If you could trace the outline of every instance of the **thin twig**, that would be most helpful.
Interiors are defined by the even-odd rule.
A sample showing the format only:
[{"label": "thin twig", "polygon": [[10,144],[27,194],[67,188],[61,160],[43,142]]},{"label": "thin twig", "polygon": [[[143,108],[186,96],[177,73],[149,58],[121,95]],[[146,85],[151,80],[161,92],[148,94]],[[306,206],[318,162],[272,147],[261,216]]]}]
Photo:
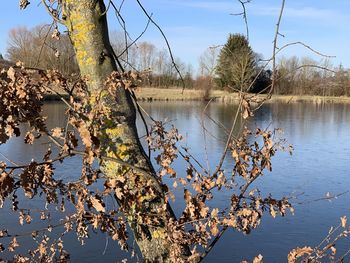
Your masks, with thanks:
[{"label": "thin twig", "polygon": [[201,117],[201,124],[203,132],[204,148],[206,159],[207,167],[209,175],[210,173],[210,166],[208,152],[207,145],[206,132],[204,120],[204,116],[207,109],[210,104],[213,100],[213,98],[209,100],[202,112]]},{"label": "thin twig", "polygon": [[224,161],[226,157],[231,141],[234,130],[235,129],[238,118],[240,111],[240,109],[242,105],[242,99],[240,99],[240,102],[238,106],[234,120],[231,126],[231,127],[226,143],[223,153],[221,157],[218,165],[213,175],[217,174],[221,169]]},{"label": "thin twig", "polygon": [[282,4],[281,7],[280,12],[276,26],[275,37],[274,36],[273,46],[272,65],[272,83],[270,92],[274,89],[276,81],[275,79],[276,77],[276,58],[277,44],[279,33],[280,24],[282,19],[283,13],[284,12],[285,0],[282,0]]},{"label": "thin twig", "polygon": [[180,78],[183,86],[182,93],[184,92],[185,86],[185,82],[181,73],[176,63],[175,62],[171,48],[168,40],[160,26],[156,23],[148,13],[140,2],[139,0],[136,0],[138,4],[144,13],[153,24],[154,24],[161,34],[162,35],[168,49],[169,54],[171,58],[172,63]]},{"label": "thin twig", "polygon": [[293,42],[285,44],[285,45],[278,49],[278,52],[277,50],[276,54],[280,52],[284,49],[290,46],[299,45],[303,46],[311,51],[316,54],[323,57],[328,58],[335,58],[336,56],[331,55],[327,55],[320,52],[312,48],[308,45],[300,41],[296,41],[298,42]]},{"label": "thin twig", "polygon": [[103,15],[107,14],[108,11],[110,7],[112,1],[110,0],[109,1],[108,5],[106,9],[100,16],[105,16]]},{"label": "thin twig", "polygon": [[63,24],[63,22],[58,18],[53,15],[51,9],[50,11],[50,7],[47,5],[46,0],[41,0],[41,2],[44,6],[49,14],[53,19],[55,21],[61,24]]},{"label": "thin twig", "polygon": [[201,261],[208,255],[215,245],[219,240],[228,228],[228,226],[223,226],[223,227],[218,234],[210,244],[203,254],[201,256],[199,262],[203,262]]},{"label": "thin twig", "polygon": [[36,64],[35,63],[35,67],[38,67],[40,60],[43,49],[47,38],[54,24],[54,23],[53,21],[50,25],[48,30],[45,36],[43,44],[41,45],[39,53]]},{"label": "thin twig", "polygon": [[246,36],[249,43],[249,29],[247,15],[246,6],[244,6],[248,3],[250,3],[250,0],[245,1],[239,0],[237,1],[241,4],[243,11],[241,13],[233,14],[230,15],[238,16],[242,16],[244,20],[245,24],[246,32]]}]

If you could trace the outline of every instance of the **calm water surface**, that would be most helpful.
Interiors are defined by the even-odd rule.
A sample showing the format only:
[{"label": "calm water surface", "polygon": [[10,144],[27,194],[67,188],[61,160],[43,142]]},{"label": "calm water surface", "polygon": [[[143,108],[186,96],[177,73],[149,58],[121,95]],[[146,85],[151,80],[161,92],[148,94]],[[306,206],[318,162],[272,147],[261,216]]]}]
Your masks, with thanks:
[{"label": "calm water surface", "polygon": [[[299,103],[287,104],[271,103],[263,106],[255,115],[248,125],[252,129],[257,126],[261,128],[284,128],[284,137],[296,148],[292,156],[283,152],[278,152],[272,161],[273,172],[267,174],[256,182],[256,186],[265,194],[271,193],[274,197],[297,195],[297,199],[293,201],[296,215],[273,219],[266,214],[259,228],[247,236],[231,230],[226,233],[208,257],[205,262],[239,262],[245,259],[251,259],[262,253],[265,262],[286,262],[288,252],[297,246],[315,246],[327,235],[330,226],[339,224],[339,218],[343,215],[350,217],[350,194],[345,194],[332,201],[312,201],[324,197],[327,192],[338,194],[350,190],[350,104],[330,104],[322,105]],[[214,170],[225,143],[225,132],[206,117],[205,125],[208,130],[204,138],[202,126],[202,111],[206,105],[195,102],[151,102],[142,105],[156,119],[171,121],[185,137],[183,144],[191,149],[190,153]],[[72,262],[113,262],[120,253],[115,244],[102,234],[92,236],[82,248],[71,233],[66,240],[72,254]],[[20,138],[15,138],[0,147],[0,153],[20,163],[35,158],[41,158],[47,145],[24,146]],[[225,126],[229,127],[236,109],[234,105],[227,105],[212,103],[207,110],[208,115]],[[45,111],[49,117],[49,126],[54,127],[65,123],[64,106],[59,103],[50,103],[45,106]],[[55,175],[67,179],[79,176],[80,163],[74,158],[63,163]],[[10,214],[0,211],[1,228],[13,228],[15,218]],[[216,196],[215,205],[223,206],[229,197],[227,191]],[[350,238],[337,245],[338,254],[350,247]],[[178,161],[177,168],[180,172],[184,170],[184,164]],[[179,202],[172,206],[178,211],[183,207]],[[225,169],[230,169],[232,164],[229,159],[225,164]],[[42,201],[38,200],[30,205],[40,207]],[[139,122],[140,135],[145,134]]]}]

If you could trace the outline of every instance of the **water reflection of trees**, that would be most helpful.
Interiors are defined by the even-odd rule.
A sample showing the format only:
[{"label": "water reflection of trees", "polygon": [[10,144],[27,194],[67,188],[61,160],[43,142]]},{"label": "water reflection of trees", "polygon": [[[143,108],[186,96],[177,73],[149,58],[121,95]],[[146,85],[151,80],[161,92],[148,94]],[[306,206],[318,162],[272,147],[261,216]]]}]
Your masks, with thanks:
[{"label": "water reflection of trees", "polygon": [[288,104],[282,103],[267,103],[255,114],[254,121],[257,126],[262,127],[269,125],[273,127],[281,127],[291,139],[296,140],[301,138],[305,139],[307,138],[311,139],[317,137],[323,137],[330,132],[338,134],[345,128],[343,124],[348,123],[350,119],[349,115],[350,105],[346,104],[327,104],[305,103],[292,103]]},{"label": "water reflection of trees", "polygon": [[[346,104],[329,104],[303,103],[266,103],[259,110],[254,113],[255,115],[248,124],[248,127],[253,130],[257,127],[262,128],[282,128],[285,132],[287,139],[294,141],[301,139],[315,139],[324,137],[329,133],[339,136],[348,130],[347,128],[350,121],[350,105]],[[188,141],[186,143],[192,146],[194,152],[198,154],[203,152],[204,141],[202,123],[202,113],[207,104],[200,102],[185,102],[173,101],[169,102],[159,101],[160,102],[144,103],[142,105],[156,120],[166,120],[175,125]],[[211,103],[206,110],[206,114],[218,123],[215,123],[207,117],[204,118],[204,123],[206,130],[206,138],[207,148],[212,157],[219,154],[226,142],[227,136],[221,124],[229,131],[237,109],[237,105],[217,103]],[[10,155],[18,153],[22,153],[29,156],[36,156],[40,149],[45,149],[46,145],[42,145],[48,140],[43,139],[33,147],[16,142],[22,138],[16,138],[1,147],[2,152]],[[50,129],[59,126],[64,126],[67,117],[65,115],[65,107],[63,103],[56,102],[48,103],[44,108],[44,114],[48,116],[48,125]],[[242,120],[238,118],[234,131],[234,135],[238,136],[242,129]],[[138,123],[140,135],[145,134],[141,122]]]},{"label": "water reflection of trees", "polygon": [[[293,162],[274,162],[273,165],[277,172],[273,177],[269,178],[268,183],[259,185],[260,190],[280,194],[283,190],[279,187],[284,184],[289,190],[297,188],[300,192],[305,190],[312,196],[318,197],[329,191],[336,194],[345,190],[346,184],[342,183],[348,181],[348,156],[344,154],[344,148],[349,148],[346,138],[349,138],[350,114],[349,116],[350,105],[344,104],[317,104],[295,103],[289,104],[267,103],[259,111],[255,112],[255,116],[248,125],[252,129],[257,126],[262,128],[282,127],[285,131],[285,136],[290,142],[298,141],[301,145],[310,142],[310,147],[297,148]],[[337,201],[337,210],[332,210],[332,213],[324,213],[329,208],[325,203],[315,205],[315,209],[309,207],[307,211],[300,210],[289,226],[275,221],[266,220],[260,231],[248,237],[250,243],[262,243],[263,237],[269,235],[272,225],[278,234],[270,235],[268,242],[278,244],[282,237],[290,237],[284,240],[285,244],[293,244],[303,242],[292,234],[316,231],[309,235],[317,239],[320,226],[329,225],[348,204],[348,199]],[[188,134],[188,142],[195,154],[202,157],[204,142],[200,120],[205,104],[197,102],[153,102],[143,104],[144,108],[156,119],[171,119],[183,135]],[[207,148],[213,164],[212,169],[216,164],[225,143],[226,135],[221,128],[206,118],[205,126],[219,141],[207,134]],[[209,115],[229,129],[237,108],[233,105],[213,103],[206,108]],[[53,104],[46,105],[47,114],[50,128],[61,125],[65,122],[64,108],[63,104]],[[17,153],[30,157],[35,156],[26,148],[22,148],[22,143],[15,143],[18,138],[10,143],[0,147],[1,152],[5,146],[12,153],[15,148]],[[62,170],[71,177],[78,172],[77,163],[73,161],[62,163],[66,167]],[[237,238],[237,232],[233,243],[227,243],[231,247],[242,248],[246,238]],[[323,165],[320,170],[320,160],[326,160],[330,162],[337,160],[333,165]],[[174,205],[175,211],[182,211],[183,207],[178,202]],[[239,120],[235,130],[235,134],[239,133],[241,126],[241,121]],[[92,241],[95,250],[90,251],[96,251],[96,244],[105,244],[96,238],[96,242]],[[308,223],[298,225],[294,223],[301,219]],[[346,143],[331,143],[341,138]],[[11,218],[2,216],[4,221],[10,222]],[[320,145],[326,136],[327,145]],[[45,147],[38,144],[34,151],[39,151],[40,147]],[[338,152],[337,156],[329,151]],[[317,223],[316,230],[312,228]],[[20,155],[17,160],[23,159]],[[75,245],[68,242],[69,246]],[[329,152],[323,152],[324,148]],[[309,182],[313,182],[312,188]],[[297,236],[303,238],[302,234]],[[40,154],[36,153],[39,159]],[[288,232],[292,227],[293,231]],[[304,150],[304,154],[299,153]],[[79,246],[75,247],[79,250]]]},{"label": "water reflection of trees", "polygon": [[[299,143],[307,144],[313,141],[321,143],[324,138],[329,138],[330,133],[335,140],[340,136],[344,136],[348,130],[350,121],[350,105],[346,104],[341,104],[321,103],[323,104],[298,102],[296,103],[267,103],[254,113],[254,116],[247,125],[253,131],[258,127],[262,129],[269,128],[269,129],[280,128],[284,129],[284,136],[290,144]],[[215,124],[213,121],[206,117],[204,122],[207,132],[206,141],[213,164],[219,158],[222,150],[226,143],[227,135],[221,126],[221,124],[229,130],[231,127],[237,109],[237,105],[216,103],[211,103],[206,110],[207,114],[220,125]],[[157,112],[162,111],[164,115],[171,116],[177,116],[179,122],[176,122],[180,131],[189,131],[191,134],[192,145],[202,146],[204,142],[201,124],[200,117],[205,106],[198,103],[187,103],[179,105],[179,103],[174,103],[173,107],[167,104],[166,108],[160,109],[152,108]],[[238,137],[242,129],[242,121],[239,117],[234,130],[234,135]],[[193,118],[194,114],[197,118]]]},{"label": "water reflection of trees", "polygon": [[[263,128],[282,128],[285,132],[285,137],[292,143],[299,141],[306,143],[310,140],[320,140],[330,133],[336,138],[346,133],[350,122],[350,105],[346,104],[327,104],[305,103],[267,103],[260,108],[248,124],[248,127],[253,130],[257,127]],[[158,101],[160,102],[144,103],[142,105],[155,119],[162,120],[167,120],[174,124],[185,137],[184,144],[190,146],[193,154],[202,160],[206,157],[203,150],[205,144],[213,166],[220,157],[220,154],[226,142],[227,136],[224,130],[220,125],[222,125],[229,130],[233,121],[237,110],[237,105],[217,103],[211,103],[206,110],[206,114],[218,123],[215,123],[207,117],[203,118],[206,131],[206,136],[204,141],[202,123],[202,114],[207,103],[195,102],[170,102]],[[15,138],[0,148],[1,152],[15,159],[20,155],[22,159],[26,156],[41,158],[46,146],[44,144],[48,141],[43,138],[34,146],[26,145],[17,142],[23,138]],[[44,114],[48,116],[48,125],[50,129],[57,126],[64,126],[66,120],[65,111],[65,107],[63,103],[56,102],[54,103],[48,103],[44,108]],[[234,136],[239,136],[242,129],[242,120],[238,118],[234,131]],[[145,135],[141,122],[138,123],[140,135]]]}]

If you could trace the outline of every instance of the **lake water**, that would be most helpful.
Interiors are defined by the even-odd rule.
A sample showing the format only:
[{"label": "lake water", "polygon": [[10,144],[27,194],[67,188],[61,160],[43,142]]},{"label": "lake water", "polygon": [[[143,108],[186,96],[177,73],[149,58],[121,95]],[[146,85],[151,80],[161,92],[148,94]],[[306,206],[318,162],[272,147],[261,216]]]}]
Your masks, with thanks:
[{"label": "lake water", "polygon": [[[292,200],[296,214],[273,219],[267,214],[263,217],[261,225],[247,236],[232,230],[228,230],[204,262],[239,262],[245,259],[250,260],[259,254],[263,254],[264,262],[286,262],[288,252],[293,248],[307,245],[315,246],[326,236],[330,227],[339,224],[339,218],[344,215],[350,216],[350,193],[342,195],[336,199],[313,201],[325,197],[327,192],[336,195],[350,190],[350,104],[317,104],[295,103],[288,104],[270,103],[263,106],[249,123],[248,127],[273,128],[281,127],[284,131],[284,136],[295,149],[293,155],[279,151],[272,160],[273,172],[266,174],[254,184],[264,193],[270,193],[277,198],[284,196],[299,196]],[[206,117],[205,125],[209,132],[203,138],[202,114],[205,104],[198,102],[154,102],[141,104],[157,120],[169,119],[177,127],[185,139],[182,143],[190,148],[192,154],[206,165],[206,151],[209,158],[209,166],[213,171],[225,144],[225,132]],[[115,244],[107,237],[102,234],[92,236],[82,248],[71,234],[67,241],[68,248],[72,255],[72,262],[115,262],[116,255],[120,253]],[[19,163],[41,157],[47,145],[24,146],[20,138],[15,138],[0,147],[0,153]],[[237,107],[213,102],[207,109],[207,115],[229,128]],[[64,124],[65,120],[63,104],[51,103],[45,106],[45,111],[49,117],[49,126],[53,127]],[[79,175],[80,164],[74,158],[64,162],[56,176],[69,179]],[[0,211],[0,228],[14,228],[13,216],[6,211]],[[216,205],[223,206],[229,197],[226,191],[216,196]],[[346,251],[350,246],[350,238],[337,244],[338,253]],[[232,164],[229,159],[223,166],[229,170]],[[179,211],[181,204],[173,204],[174,210]],[[180,161],[177,165],[179,171],[185,169]],[[140,136],[144,133],[140,127]],[[37,207],[41,206],[38,200]]]}]

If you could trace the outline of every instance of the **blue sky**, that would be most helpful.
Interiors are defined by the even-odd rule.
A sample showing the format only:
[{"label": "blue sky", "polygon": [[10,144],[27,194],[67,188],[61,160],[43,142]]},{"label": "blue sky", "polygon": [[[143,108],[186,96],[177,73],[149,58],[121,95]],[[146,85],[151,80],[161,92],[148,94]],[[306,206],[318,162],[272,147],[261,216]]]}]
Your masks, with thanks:
[{"label": "blue sky", "polygon": [[[229,33],[245,32],[243,18],[229,14],[241,12],[241,7],[237,0],[141,0],[145,7],[162,28],[167,36],[172,47],[174,54],[184,62],[196,65],[200,54],[209,46],[224,44]],[[350,67],[350,53],[349,49],[350,37],[350,0],[286,0],[285,11],[281,26],[281,33],[286,36],[280,39],[280,46],[289,42],[302,41],[323,53],[336,56],[332,61],[336,65],[341,63],[346,67]],[[266,59],[271,56],[273,36],[280,6],[280,0],[253,0],[247,6],[251,45],[256,53],[261,53]],[[26,10],[20,11],[18,5],[18,1],[12,0],[3,1],[0,11],[0,52],[6,54],[6,48],[8,31],[13,27],[26,25],[28,27],[51,22],[50,18],[46,13],[39,0],[33,0]],[[131,36],[136,37],[142,32],[147,20],[134,0],[125,0],[122,12]],[[151,25],[148,31],[141,40],[150,41],[160,48],[165,45],[160,33]],[[297,47],[284,51],[283,56],[309,56],[321,60],[305,48]],[[109,24],[110,30],[121,30],[113,12],[109,13]],[[116,4],[120,4],[120,0],[115,0]]]}]

